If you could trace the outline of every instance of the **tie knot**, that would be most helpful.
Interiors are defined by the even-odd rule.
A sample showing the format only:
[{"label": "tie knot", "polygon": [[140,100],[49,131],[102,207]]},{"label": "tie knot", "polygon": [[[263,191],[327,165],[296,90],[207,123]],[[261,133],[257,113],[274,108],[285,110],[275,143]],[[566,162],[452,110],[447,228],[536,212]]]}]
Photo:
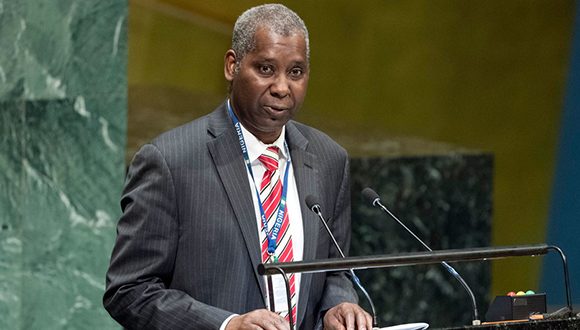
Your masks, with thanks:
[{"label": "tie knot", "polygon": [[267,170],[268,171],[272,172],[278,169],[279,153],[279,148],[275,146],[269,146],[263,154],[259,156],[259,160],[264,164]]}]

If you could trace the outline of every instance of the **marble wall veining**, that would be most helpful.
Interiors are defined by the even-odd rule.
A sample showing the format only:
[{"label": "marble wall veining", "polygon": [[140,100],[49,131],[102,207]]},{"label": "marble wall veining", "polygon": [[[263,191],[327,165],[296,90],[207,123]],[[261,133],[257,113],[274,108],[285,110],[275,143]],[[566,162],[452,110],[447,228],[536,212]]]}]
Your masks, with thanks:
[{"label": "marble wall veining", "polygon": [[[127,4],[125,0],[117,1],[112,0],[100,1],[74,0],[42,1],[24,0],[22,1],[0,1],[0,30],[2,35],[0,45],[0,99],[10,99],[21,98],[29,100],[68,98],[78,96],[117,94],[122,87],[124,94],[126,80],[127,34]],[[118,66],[122,60],[123,68]]]},{"label": "marble wall veining", "polygon": [[116,222],[119,213],[118,200],[123,181],[127,102],[126,72],[127,58],[127,2],[115,0],[0,1],[0,322],[0,329],[99,329],[118,328],[102,307],[101,299],[104,288],[104,276],[113,242]]}]

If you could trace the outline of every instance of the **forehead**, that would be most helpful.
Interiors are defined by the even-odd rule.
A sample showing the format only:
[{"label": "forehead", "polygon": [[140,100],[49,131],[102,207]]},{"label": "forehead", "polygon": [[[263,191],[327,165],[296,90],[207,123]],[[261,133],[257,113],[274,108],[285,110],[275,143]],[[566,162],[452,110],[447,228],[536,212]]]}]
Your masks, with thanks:
[{"label": "forehead", "polygon": [[286,36],[274,32],[260,27],[255,33],[254,38],[255,48],[247,54],[256,57],[263,57],[267,59],[273,59],[277,60],[290,59],[293,61],[297,61],[306,62],[306,43],[304,35],[299,32],[292,33]]}]

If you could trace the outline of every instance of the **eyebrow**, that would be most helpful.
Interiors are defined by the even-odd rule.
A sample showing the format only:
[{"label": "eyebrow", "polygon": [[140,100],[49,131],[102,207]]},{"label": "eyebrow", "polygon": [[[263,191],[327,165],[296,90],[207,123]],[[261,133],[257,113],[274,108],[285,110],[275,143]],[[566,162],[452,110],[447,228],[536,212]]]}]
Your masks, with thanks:
[{"label": "eyebrow", "polygon": [[[272,63],[279,63],[279,60],[269,57],[258,57],[251,63],[259,63],[263,62]],[[295,60],[290,62],[290,66],[308,66],[308,61],[302,60]]]}]

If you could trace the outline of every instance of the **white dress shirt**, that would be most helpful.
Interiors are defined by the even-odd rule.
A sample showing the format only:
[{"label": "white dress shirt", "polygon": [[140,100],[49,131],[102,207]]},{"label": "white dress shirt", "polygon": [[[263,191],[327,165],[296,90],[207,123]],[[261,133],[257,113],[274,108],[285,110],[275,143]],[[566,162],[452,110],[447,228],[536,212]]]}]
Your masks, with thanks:
[{"label": "white dress shirt", "polygon": [[[256,189],[259,191],[262,178],[266,168],[258,158],[269,146],[275,146],[279,148],[281,152],[279,162],[280,177],[282,178],[286,167],[289,156],[285,144],[285,127],[283,127],[280,137],[272,144],[265,144],[248,131],[240,124],[247,149],[250,162],[251,162],[254,178],[253,180],[248,170],[249,187],[253,200],[256,218],[257,231],[259,232],[259,239],[258,244],[261,248],[261,241],[265,239],[265,234],[262,229],[262,223],[260,210],[256,193]],[[292,236],[293,251],[294,261],[301,261],[303,257],[304,239],[302,217],[299,198],[293,168],[291,165],[288,175],[287,208],[288,216],[290,223],[290,232]],[[297,272],[294,276],[295,284],[295,292],[297,297],[297,307],[300,297],[299,293],[301,274]],[[235,315],[225,320],[219,330],[223,330],[229,321]],[[283,280],[281,275],[275,275],[272,280]],[[269,307],[269,297],[266,296],[267,309]],[[266,284],[265,276],[264,280]]]}]

